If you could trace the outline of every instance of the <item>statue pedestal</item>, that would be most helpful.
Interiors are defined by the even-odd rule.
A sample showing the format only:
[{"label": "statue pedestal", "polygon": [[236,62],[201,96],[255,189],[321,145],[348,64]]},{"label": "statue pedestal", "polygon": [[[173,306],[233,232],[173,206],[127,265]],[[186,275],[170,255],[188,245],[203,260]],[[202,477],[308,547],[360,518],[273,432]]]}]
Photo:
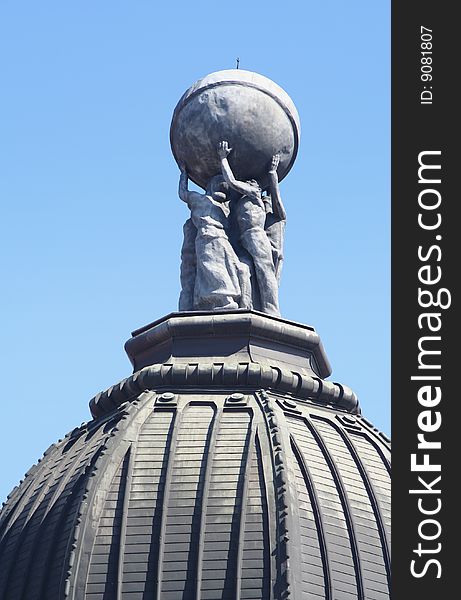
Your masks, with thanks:
[{"label": "statue pedestal", "polygon": [[311,327],[250,310],[235,310],[218,312],[184,312],[172,313],[161,319],[135,331],[124,346],[134,369],[133,375],[90,400],[91,413],[96,417],[111,411],[146,389],[218,389],[252,391],[264,389],[352,413],[359,413],[358,400],[353,391],[341,384],[325,380],[332,372],[319,336]]},{"label": "statue pedestal", "polygon": [[134,331],[131,339],[126,342],[125,348],[135,372],[147,366],[162,363],[173,363],[186,364],[204,360],[215,363],[256,363],[267,366],[278,364],[282,367],[295,370],[303,374],[325,378],[331,374],[331,368],[321,341],[314,328],[254,311],[244,310],[216,312],[182,312],[172,313],[155,322]]}]

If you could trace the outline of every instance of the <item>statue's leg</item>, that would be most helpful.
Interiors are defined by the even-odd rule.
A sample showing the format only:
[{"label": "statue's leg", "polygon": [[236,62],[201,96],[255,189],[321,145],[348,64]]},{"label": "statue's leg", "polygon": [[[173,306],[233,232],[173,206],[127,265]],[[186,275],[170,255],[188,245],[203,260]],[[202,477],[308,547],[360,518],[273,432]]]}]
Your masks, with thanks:
[{"label": "statue's leg", "polygon": [[181,291],[179,299],[179,311],[186,311],[194,309],[194,291],[196,275],[196,268],[197,266],[195,244],[197,230],[190,218],[185,223],[183,228],[184,236],[181,252],[181,262],[180,273]]},{"label": "statue's leg", "polygon": [[[277,282],[279,285],[283,261],[283,245],[285,225],[285,221],[275,221],[270,225],[265,227],[265,231],[272,248],[272,254]],[[266,223],[267,225],[267,218]]]},{"label": "statue's leg", "polygon": [[248,265],[243,263],[239,261],[237,267],[240,286],[241,292],[239,307],[241,308],[252,309],[252,299],[250,277],[250,269]]},{"label": "statue's leg", "polygon": [[243,245],[253,258],[260,295],[262,312],[279,316],[280,314],[278,299],[278,287],[272,255],[272,247],[263,228],[253,228],[243,232],[241,240]]},{"label": "statue's leg", "polygon": [[280,285],[281,273],[284,259],[283,256],[277,253],[275,257],[274,258],[274,263],[276,266],[276,272],[275,274],[278,285]]},{"label": "statue's leg", "polygon": [[241,293],[237,258],[227,238],[222,230],[217,228],[215,232],[209,230],[204,234],[197,234],[196,243],[197,269],[194,290],[194,309],[215,310],[234,309],[239,308]]}]

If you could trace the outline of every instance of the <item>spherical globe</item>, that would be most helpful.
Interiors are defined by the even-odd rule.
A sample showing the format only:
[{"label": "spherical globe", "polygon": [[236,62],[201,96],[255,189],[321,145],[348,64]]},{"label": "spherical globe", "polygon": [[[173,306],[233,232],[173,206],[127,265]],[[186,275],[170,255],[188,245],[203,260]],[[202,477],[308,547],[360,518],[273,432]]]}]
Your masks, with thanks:
[{"label": "spherical globe", "polygon": [[267,174],[273,154],[280,154],[278,173],[279,179],[285,177],[293,165],[297,152],[300,133],[299,117],[296,108],[287,93],[271,80],[257,73],[234,69],[212,73],[199,80],[188,89],[177,104],[172,119],[170,134],[172,151],[178,164],[185,164],[189,177],[204,189],[211,177],[221,172],[217,148],[220,141],[227,140],[232,150],[228,158],[236,178],[240,180],[256,179],[264,188],[268,182]]}]

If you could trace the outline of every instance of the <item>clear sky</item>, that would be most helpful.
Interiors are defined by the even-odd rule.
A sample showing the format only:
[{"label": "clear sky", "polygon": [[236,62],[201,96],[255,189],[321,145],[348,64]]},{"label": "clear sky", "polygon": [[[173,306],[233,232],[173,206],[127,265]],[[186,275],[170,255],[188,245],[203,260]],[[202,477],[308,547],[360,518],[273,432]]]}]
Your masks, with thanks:
[{"label": "clear sky", "polygon": [[242,69],[258,71],[286,89],[299,110],[302,128],[300,150],[294,168],[280,186],[288,217],[280,300],[283,317],[313,325],[320,334],[334,370],[331,379],[351,386],[359,396],[364,415],[387,434],[390,429],[390,249],[390,125],[389,74],[390,10],[388,0],[263,1],[259,0],[157,2],[153,0],[42,1],[0,0],[0,195],[2,222],[0,262],[2,288],[0,298],[2,414],[0,441],[0,500],[5,496],[49,445],[89,418],[88,399],[132,373],[122,346],[131,331],[176,310],[179,291],[179,256],[187,207],[177,199],[178,169],[171,154],[168,135],[172,111],[183,92],[196,80],[210,72],[234,67],[238,55]]}]

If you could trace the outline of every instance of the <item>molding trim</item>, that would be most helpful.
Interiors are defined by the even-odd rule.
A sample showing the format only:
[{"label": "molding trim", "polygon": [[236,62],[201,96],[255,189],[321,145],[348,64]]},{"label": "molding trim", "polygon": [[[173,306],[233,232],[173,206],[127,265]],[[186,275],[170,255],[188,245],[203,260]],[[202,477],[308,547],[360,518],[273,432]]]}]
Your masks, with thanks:
[{"label": "molding trim", "polygon": [[161,389],[165,387],[185,390],[218,388],[221,390],[229,388],[233,391],[237,388],[266,389],[293,395],[299,400],[305,400],[355,414],[360,414],[358,399],[354,392],[348,387],[338,383],[323,380],[320,378],[285,369],[279,366],[268,366],[257,363],[224,363],[197,362],[185,364],[158,364],[145,367],[107,390],[98,394],[90,400],[91,415],[96,418],[111,412],[125,402],[132,401],[144,391]]}]

